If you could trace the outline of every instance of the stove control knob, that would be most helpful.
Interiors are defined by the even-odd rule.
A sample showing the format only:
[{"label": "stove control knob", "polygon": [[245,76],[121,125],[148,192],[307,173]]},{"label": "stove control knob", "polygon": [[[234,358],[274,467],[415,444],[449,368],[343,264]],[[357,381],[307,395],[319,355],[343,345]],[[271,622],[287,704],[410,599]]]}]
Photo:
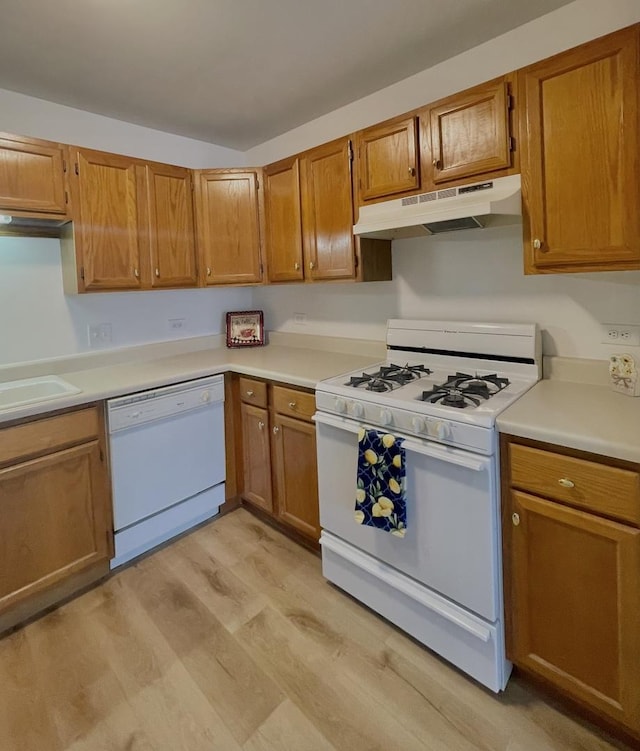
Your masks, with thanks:
[{"label": "stove control knob", "polygon": [[449,437],[450,431],[449,425],[445,422],[437,421],[433,426],[433,433],[438,439],[443,440]]},{"label": "stove control knob", "polygon": [[356,401],[353,405],[352,410],[354,417],[361,418],[364,414],[364,409],[363,405],[357,402]]},{"label": "stove control knob", "polygon": [[387,409],[382,409],[380,413],[380,421],[382,425],[389,425],[393,422],[393,417],[391,411]]},{"label": "stove control knob", "polygon": [[422,433],[425,428],[425,420],[421,417],[412,417],[412,424],[413,430],[417,433]]},{"label": "stove control knob", "polygon": [[345,400],[341,398],[336,398],[334,402],[334,405],[337,412],[341,413],[345,413],[347,410],[347,405]]}]

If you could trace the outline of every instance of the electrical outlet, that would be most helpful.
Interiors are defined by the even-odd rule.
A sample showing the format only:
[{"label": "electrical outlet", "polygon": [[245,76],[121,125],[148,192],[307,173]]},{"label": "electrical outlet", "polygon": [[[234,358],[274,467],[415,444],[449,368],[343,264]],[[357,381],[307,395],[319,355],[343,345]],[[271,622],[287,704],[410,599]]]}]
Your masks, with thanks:
[{"label": "electrical outlet", "polygon": [[103,322],[105,323],[93,324],[88,325],[88,334],[89,346],[93,348],[97,348],[106,346],[112,343],[112,324],[109,322]]},{"label": "electrical outlet", "polygon": [[184,331],[187,327],[187,318],[173,318],[168,320],[168,326],[171,331]]},{"label": "electrical outlet", "polygon": [[640,346],[640,326],[628,324],[611,324],[605,323],[603,326],[603,332],[602,343],[631,346]]},{"label": "electrical outlet", "polygon": [[302,326],[306,325],[307,321],[307,317],[305,313],[294,313],[294,324],[297,325]]}]

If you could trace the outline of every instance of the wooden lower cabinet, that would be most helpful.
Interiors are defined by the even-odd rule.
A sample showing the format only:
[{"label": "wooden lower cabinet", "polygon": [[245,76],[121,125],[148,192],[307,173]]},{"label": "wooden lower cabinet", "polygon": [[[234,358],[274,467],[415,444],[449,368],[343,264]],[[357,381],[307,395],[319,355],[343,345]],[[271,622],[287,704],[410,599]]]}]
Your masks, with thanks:
[{"label": "wooden lower cabinet", "polygon": [[108,573],[112,549],[113,529],[108,474],[106,467],[102,419],[96,406],[78,411],[0,429],[0,505],[2,520],[0,527],[0,631],[6,629],[80,587]]},{"label": "wooden lower cabinet", "polygon": [[239,381],[243,465],[241,486],[241,497],[247,502],[266,512],[286,530],[293,531],[294,535],[317,547],[320,533],[319,518],[315,428],[311,418],[315,410],[315,397],[313,393],[288,386],[242,377]]},{"label": "wooden lower cabinet", "polygon": [[[528,477],[522,473],[519,459],[520,441],[503,442],[503,476],[506,481],[504,491],[505,597],[508,656],[518,667],[550,684],[605,719],[640,737],[640,528],[601,515],[600,508],[616,509],[616,505],[600,500],[617,488],[591,482],[599,466],[604,477],[610,477],[612,469],[601,456],[598,461],[581,456],[577,462],[568,450],[556,448],[558,466],[564,470],[551,480],[546,498],[532,492],[528,485],[540,488],[539,476],[533,473]],[[555,501],[555,486],[574,491],[577,500]],[[592,492],[594,512],[583,509],[585,495],[581,491],[582,484]],[[617,471],[633,473],[633,465],[622,468],[615,463]],[[550,446],[540,455],[553,456]]]},{"label": "wooden lower cabinet", "polygon": [[267,409],[242,402],[241,413],[244,479],[243,488],[243,496],[264,510],[271,512],[273,508],[271,476],[271,458],[269,434],[269,418]]}]

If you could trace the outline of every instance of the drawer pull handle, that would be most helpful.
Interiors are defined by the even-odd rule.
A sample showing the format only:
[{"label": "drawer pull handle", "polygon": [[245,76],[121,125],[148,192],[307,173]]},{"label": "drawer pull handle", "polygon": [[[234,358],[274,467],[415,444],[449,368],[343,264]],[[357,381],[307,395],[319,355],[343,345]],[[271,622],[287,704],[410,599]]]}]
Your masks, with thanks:
[{"label": "drawer pull handle", "polygon": [[574,482],[567,478],[560,478],[558,482],[562,487],[567,488],[574,488],[575,486]]},{"label": "drawer pull handle", "polygon": [[288,405],[290,409],[295,410],[297,407],[297,405],[295,401],[292,401],[288,403]]},{"label": "drawer pull handle", "polygon": [[518,513],[513,513],[511,518],[514,526],[518,526],[520,523],[520,517]]},{"label": "drawer pull handle", "polygon": [[278,426],[274,426],[273,429],[273,434],[276,435],[279,433],[279,428]]},{"label": "drawer pull handle", "polygon": [[265,426],[265,423],[262,421],[258,421],[258,426],[259,430],[263,430]]},{"label": "drawer pull handle", "polygon": [[249,397],[253,397],[254,395],[254,391],[252,390],[247,390],[246,392],[246,396]]}]

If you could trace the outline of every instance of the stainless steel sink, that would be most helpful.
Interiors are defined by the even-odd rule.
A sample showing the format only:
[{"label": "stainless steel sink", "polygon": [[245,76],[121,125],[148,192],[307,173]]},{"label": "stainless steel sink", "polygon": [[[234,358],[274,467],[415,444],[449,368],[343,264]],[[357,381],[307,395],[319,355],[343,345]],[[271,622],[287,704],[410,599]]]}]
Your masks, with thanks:
[{"label": "stainless steel sink", "polygon": [[0,410],[13,408],[18,406],[50,400],[80,393],[80,389],[56,376],[51,375],[27,379],[0,383]]}]

